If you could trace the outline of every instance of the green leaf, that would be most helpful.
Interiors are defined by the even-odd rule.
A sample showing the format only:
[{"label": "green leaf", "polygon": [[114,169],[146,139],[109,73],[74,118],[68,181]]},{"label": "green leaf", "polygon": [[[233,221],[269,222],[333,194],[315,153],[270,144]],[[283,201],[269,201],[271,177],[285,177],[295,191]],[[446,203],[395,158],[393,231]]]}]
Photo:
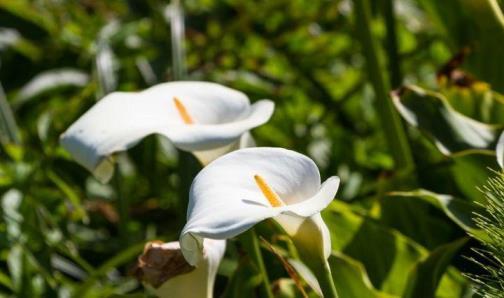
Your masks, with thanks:
[{"label": "green leaf", "polygon": [[483,186],[485,184],[491,173],[490,169],[496,169],[498,166],[494,155],[479,154],[468,154],[464,155],[455,155],[452,159],[454,163],[451,168],[452,175],[459,189],[463,194],[467,198],[474,202],[484,203],[486,201],[482,192],[478,188]]},{"label": "green leaf", "polygon": [[335,285],[338,291],[338,295],[341,297],[377,298],[398,297],[391,295],[379,292],[373,286],[368,277],[365,269],[363,265],[357,261],[341,253],[333,252],[328,261],[330,265]]},{"label": "green leaf", "polygon": [[[428,255],[428,251],[413,240],[392,229],[386,228],[370,218],[354,213],[349,206],[341,202],[335,201],[323,212],[324,219],[331,233],[332,250],[341,252],[362,263],[365,267],[372,285],[380,291],[394,295],[401,295],[405,289],[408,281],[405,272],[412,270],[419,261]],[[454,292],[461,292],[464,287],[464,281],[455,280],[450,276],[446,276],[446,280],[442,282],[443,287],[447,282],[459,286]]]},{"label": "green leaf", "polygon": [[405,120],[411,125],[418,128],[432,138],[437,148],[445,155],[450,155],[456,153],[483,152],[481,153],[493,154],[497,141],[498,134],[503,130],[503,125],[490,125],[476,121],[463,115],[452,108],[449,104],[445,97],[441,94],[423,89],[416,86],[407,86],[392,94],[393,101],[397,109]]},{"label": "green leaf", "polygon": [[14,287],[16,292],[21,292],[23,285],[23,269],[24,271],[23,265],[24,261],[23,260],[24,256],[23,255],[23,249],[21,245],[17,244],[12,246],[8,254],[7,260],[7,264],[10,274],[12,283]]},{"label": "green leaf", "polygon": [[477,121],[489,124],[500,124],[504,123],[504,95],[488,89],[488,86],[484,86],[481,82],[478,82],[466,87],[461,87],[454,85],[449,85],[441,89],[441,92],[445,97],[452,108],[468,117]]},{"label": "green leaf", "polygon": [[103,265],[98,268],[93,272],[90,275],[79,287],[75,289],[75,293],[79,293],[79,297],[85,297],[94,285],[102,279],[105,275],[119,266],[130,262],[141,253],[143,248],[144,248],[145,242],[141,242],[130,246],[119,252],[113,257],[103,263]]},{"label": "green leaf", "polygon": [[11,290],[15,289],[14,288],[14,286],[10,278],[5,274],[1,272],[0,273],[0,285],[1,285]]},{"label": "green leaf", "polygon": [[40,58],[41,52],[35,44],[28,40],[22,37],[18,30],[9,28],[0,28],[0,51],[4,51],[6,49],[10,48],[27,57],[32,60],[36,60]]},{"label": "green leaf", "polygon": [[13,101],[13,104],[17,106],[21,105],[42,94],[62,88],[71,87],[83,87],[89,82],[89,76],[85,73],[77,69],[67,68],[62,68],[60,69],[52,69],[38,74],[23,86]]},{"label": "green leaf", "polygon": [[485,212],[484,208],[479,205],[460,199],[454,198],[453,196],[445,194],[439,194],[422,189],[405,192],[394,192],[390,194],[389,199],[416,199],[421,200],[443,211],[453,222],[466,231],[477,237],[487,237],[476,224],[475,219],[475,214],[484,214]]},{"label": "green leaf", "polygon": [[6,225],[7,231],[7,235],[13,239],[19,238],[22,235],[21,224],[23,221],[23,216],[20,212],[20,206],[22,203],[23,198],[23,194],[19,190],[15,189],[10,189],[2,196],[1,203],[3,218]]},{"label": "green leaf", "polygon": [[47,176],[56,186],[59,190],[65,194],[67,198],[71,203],[73,208],[75,208],[73,214],[77,219],[81,219],[86,223],[89,219],[87,213],[84,207],[81,202],[81,200],[79,196],[70,185],[69,185],[59,176],[53,171],[48,171]]},{"label": "green leaf", "polygon": [[4,10],[35,25],[44,29],[49,32],[55,32],[58,27],[52,15],[43,9],[38,5],[26,0],[17,0],[15,1],[0,1],[0,9]]},{"label": "green leaf", "polygon": [[434,297],[442,276],[447,269],[453,257],[467,242],[470,239],[466,237],[441,246],[430,253],[426,258],[419,261],[410,273],[406,290],[402,297],[409,298],[434,298]]}]

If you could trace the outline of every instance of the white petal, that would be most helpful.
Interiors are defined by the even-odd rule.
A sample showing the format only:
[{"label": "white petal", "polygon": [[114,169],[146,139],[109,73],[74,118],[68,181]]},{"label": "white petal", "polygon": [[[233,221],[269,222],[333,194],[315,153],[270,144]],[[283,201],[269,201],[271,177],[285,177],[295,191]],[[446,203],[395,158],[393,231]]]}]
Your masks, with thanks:
[{"label": "white petal", "polygon": [[294,204],[290,205],[286,208],[288,210],[284,213],[291,213],[303,217],[307,217],[312,215],[322,210],[331,203],[335,196],[339,187],[340,179],[336,176],[332,176],[325,181],[322,185],[317,193],[311,197],[299,203]]},{"label": "white petal", "polygon": [[244,93],[215,83],[207,82],[185,81],[179,81],[159,84],[152,87],[141,92],[142,95],[152,101],[164,103],[168,106],[170,115],[176,115],[170,120],[180,124],[183,124],[173,103],[173,97],[177,97],[184,105],[196,124],[217,124],[231,122],[241,119],[249,112],[250,103],[248,98]]},{"label": "white petal", "polygon": [[214,149],[219,147],[228,145],[238,140],[244,133],[253,128],[261,125],[267,122],[270,118],[274,109],[274,103],[269,100],[260,100],[251,105],[249,112],[243,115],[241,119],[231,122],[217,124],[197,125],[185,125],[167,128],[160,133],[165,135],[180,149],[188,151],[197,151]]},{"label": "white petal", "polygon": [[200,162],[204,167],[217,158],[227,153],[240,149],[245,148],[256,147],[256,144],[250,132],[245,132],[240,138],[239,140],[229,145],[213,149],[202,151],[194,151],[192,152]]},{"label": "white petal", "polygon": [[289,236],[290,236],[298,250],[324,261],[328,258],[331,252],[331,244],[330,233],[327,226],[321,216],[319,212],[308,217],[301,217],[293,215],[281,214],[275,217],[275,219],[282,227]]},{"label": "white petal", "polygon": [[[326,206],[319,202],[320,175],[314,162],[306,156],[289,150],[278,148],[250,148],[235,151],[217,159],[202,170],[194,180],[191,187],[188,211],[188,221],[182,232],[181,239],[182,251],[190,264],[197,262],[200,248],[200,238],[226,239],[238,235],[264,219],[274,217],[282,212],[297,213],[303,213],[300,208],[304,206],[310,210],[305,213],[316,212],[314,206]],[[272,208],[253,179],[256,174],[262,176],[267,182],[279,195],[286,204],[296,204],[315,197],[314,203],[294,206],[291,211],[290,206]]]},{"label": "white petal", "polygon": [[293,266],[296,271],[306,282],[315,292],[319,297],[323,297],[322,291],[320,287],[319,283],[317,279],[311,270],[303,263],[295,259],[288,259],[289,264]]},{"label": "white petal", "polygon": [[[218,240],[204,239],[204,253],[200,263],[196,264],[196,269],[188,273],[177,276],[167,281],[157,289],[155,291],[158,297],[168,297],[172,298],[185,297],[190,293],[194,297],[210,298],[213,297],[213,290],[215,279],[220,262],[224,254],[226,245],[225,241]],[[172,242],[164,244],[167,248],[178,249],[180,248],[178,242]]]},{"label": "white petal", "polygon": [[[160,134],[168,138],[180,149],[188,151],[201,151],[215,149],[235,143],[247,131],[266,122],[271,117],[274,107],[270,100],[261,100],[251,106],[248,99],[243,93],[217,84],[204,82],[173,82],[158,85],[139,93],[116,92],[107,95],[75,122],[61,137],[61,143],[74,157],[77,161],[89,170],[100,175],[101,181],[111,177],[113,167],[100,165],[113,153],[126,150],[137,144],[143,138],[152,134]],[[188,125],[184,124],[173,102],[174,97],[179,98],[197,124]]]}]

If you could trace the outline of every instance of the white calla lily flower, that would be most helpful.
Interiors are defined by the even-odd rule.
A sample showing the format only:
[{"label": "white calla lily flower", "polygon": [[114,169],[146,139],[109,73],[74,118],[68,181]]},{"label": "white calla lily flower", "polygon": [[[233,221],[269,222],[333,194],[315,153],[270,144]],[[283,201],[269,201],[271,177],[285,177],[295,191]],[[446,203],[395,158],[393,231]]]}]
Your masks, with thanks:
[{"label": "white calla lily flower", "polygon": [[339,185],[339,177],[331,177],[322,184],[317,166],[310,158],[296,152],[279,148],[263,148],[240,149],[217,159],[204,168],[195,178],[191,187],[187,222],[181,234],[180,241],[183,255],[190,264],[197,264],[201,261],[204,238],[223,239],[234,237],[269,217],[275,219],[293,239],[300,252],[307,252],[311,259],[315,258],[317,262],[325,263],[331,251],[330,234],[319,213],[334,199]]},{"label": "white calla lily flower", "polygon": [[181,249],[178,241],[166,243],[155,241],[148,243],[138,261],[137,267],[134,274],[145,283],[154,288],[156,295],[161,298],[179,298],[191,296],[191,297],[212,298],[213,294],[214,284],[218,268],[224,255],[226,244],[226,240],[220,240],[204,239],[203,243],[204,247],[202,258],[194,267],[188,264],[183,257],[181,253]]},{"label": "white calla lily flower", "polygon": [[250,140],[249,130],[268,121],[274,111],[274,103],[269,100],[260,100],[251,105],[247,96],[239,91],[209,82],[170,82],[157,85],[141,92],[114,92],[104,97],[74,123],[61,137],[62,146],[71,153],[78,162],[89,170],[102,182],[106,182],[112,177],[114,168],[113,154],[131,148],[148,135],[157,134],[167,137],[178,149],[193,152],[204,165],[223,154],[247,144]]}]

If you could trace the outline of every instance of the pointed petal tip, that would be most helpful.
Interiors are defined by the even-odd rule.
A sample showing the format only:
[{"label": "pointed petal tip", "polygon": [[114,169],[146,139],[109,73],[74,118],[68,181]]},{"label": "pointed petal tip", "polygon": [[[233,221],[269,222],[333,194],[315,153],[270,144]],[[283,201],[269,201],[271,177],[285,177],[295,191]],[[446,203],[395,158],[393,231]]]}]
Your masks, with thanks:
[{"label": "pointed petal tip", "polygon": [[260,113],[264,120],[265,121],[260,124],[263,124],[267,122],[272,116],[275,108],[275,104],[272,100],[266,99],[261,99],[252,104],[251,107],[257,111],[257,113]]},{"label": "pointed petal tip", "polygon": [[340,182],[340,178],[336,176],[332,176],[327,179],[321,186],[318,192],[313,196],[311,198],[299,203],[288,206],[286,206],[284,213],[304,217],[309,217],[315,214],[320,212],[328,206],[332,202],[335,197],[339,187]]},{"label": "pointed petal tip", "polygon": [[195,266],[200,262],[203,256],[203,239],[189,232],[182,232],[179,240],[183,255],[186,260],[190,265]]}]

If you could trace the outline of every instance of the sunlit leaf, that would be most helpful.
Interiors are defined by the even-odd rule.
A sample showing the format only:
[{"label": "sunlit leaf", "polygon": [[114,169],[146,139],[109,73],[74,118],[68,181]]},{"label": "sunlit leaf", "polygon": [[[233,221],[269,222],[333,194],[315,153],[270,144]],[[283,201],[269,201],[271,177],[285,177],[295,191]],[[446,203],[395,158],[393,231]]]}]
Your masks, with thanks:
[{"label": "sunlit leaf", "polygon": [[12,282],[17,293],[21,292],[23,286],[23,282],[22,278],[24,273],[23,274],[24,267],[23,269],[24,259],[22,248],[20,245],[16,245],[10,248],[7,260],[7,264],[10,274]]},{"label": "sunlit leaf", "polygon": [[5,287],[11,290],[13,290],[13,285],[11,279],[5,274],[1,272],[0,273],[0,284]]},{"label": "sunlit leaf", "polygon": [[25,0],[8,1],[2,0],[0,3],[0,9],[7,11],[12,14],[46,30],[53,33],[57,26],[54,19],[45,11],[41,7],[36,5],[32,2]]},{"label": "sunlit leaf", "polygon": [[10,48],[33,60],[39,59],[41,53],[39,49],[30,41],[22,37],[20,33],[16,30],[11,28],[4,28],[0,27],[0,51],[4,51]]},{"label": "sunlit leaf", "polygon": [[106,41],[99,42],[98,51],[96,55],[96,70],[101,89],[101,97],[115,90],[117,86],[117,80],[116,73],[117,63],[113,52],[111,48]]},{"label": "sunlit leaf", "polygon": [[301,261],[294,259],[289,259],[288,262],[303,279],[318,295],[322,295],[322,290],[321,292],[320,286],[315,276],[311,270],[303,263]]},{"label": "sunlit leaf", "polygon": [[469,118],[456,111],[450,106],[445,98],[441,94],[425,90],[415,86],[406,86],[392,94],[393,102],[403,118],[411,125],[418,128],[423,131],[432,138],[439,150],[446,155],[470,151],[475,152],[485,152],[491,155],[495,149],[498,135],[503,129],[502,125],[488,125]]},{"label": "sunlit leaf", "polygon": [[55,254],[51,256],[51,264],[53,268],[71,276],[76,279],[80,280],[84,279],[87,275],[83,270],[70,261],[56,254]]},{"label": "sunlit leaf", "polygon": [[20,212],[19,209],[22,202],[22,194],[19,190],[15,189],[11,189],[2,196],[1,204],[3,215],[3,219],[7,226],[7,235],[15,239],[21,236],[22,231],[21,231],[20,227],[23,220],[23,216]]},{"label": "sunlit leaf", "polygon": [[477,121],[489,124],[500,124],[504,123],[504,96],[501,94],[491,90],[487,89],[488,87],[481,88],[484,90],[479,90],[479,87],[471,86],[462,88],[455,86],[448,88],[442,88],[441,92],[445,97],[450,105],[457,111]]},{"label": "sunlit leaf", "polygon": [[[408,280],[404,272],[412,270],[417,263],[428,255],[428,251],[417,243],[401,234],[395,230],[387,228],[369,218],[357,215],[345,204],[335,201],[322,214],[331,232],[333,250],[340,251],[363,264],[374,287],[380,291],[393,295],[401,295],[406,288]],[[453,280],[451,276],[445,275],[446,280],[443,280],[442,284],[451,283],[458,285],[457,291],[462,291],[464,287],[460,281]]]},{"label": "sunlit leaf", "polygon": [[179,1],[173,1],[170,5],[166,6],[163,13],[165,18],[170,24],[171,33],[172,55],[173,72],[173,76],[175,80],[182,80],[187,76],[186,63],[184,44],[185,32],[184,16],[183,7]]}]

